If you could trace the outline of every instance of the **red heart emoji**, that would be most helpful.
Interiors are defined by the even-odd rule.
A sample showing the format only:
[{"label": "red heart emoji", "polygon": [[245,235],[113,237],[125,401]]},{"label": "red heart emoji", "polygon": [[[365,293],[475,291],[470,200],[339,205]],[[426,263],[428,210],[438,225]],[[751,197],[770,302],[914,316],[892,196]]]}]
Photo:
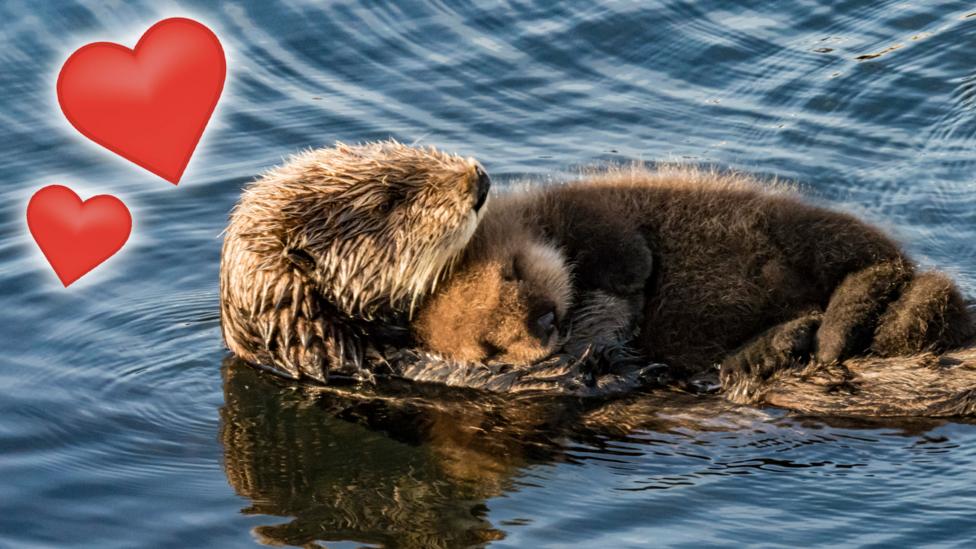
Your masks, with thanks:
[{"label": "red heart emoji", "polygon": [[27,208],[27,221],[30,232],[62,283],[66,287],[116,253],[126,242],[131,231],[131,215],[122,201],[112,195],[98,195],[83,202],[71,189],[60,185],[50,185],[39,190],[32,197]]},{"label": "red heart emoji", "polygon": [[226,70],[224,53],[218,38],[204,25],[187,18],[172,18],[160,21],[147,30],[132,50],[118,44],[103,42],[89,44],[75,51],[62,66],[57,83],[58,102],[69,122],[89,139],[175,184],[179,181],[215,107],[222,91]]}]

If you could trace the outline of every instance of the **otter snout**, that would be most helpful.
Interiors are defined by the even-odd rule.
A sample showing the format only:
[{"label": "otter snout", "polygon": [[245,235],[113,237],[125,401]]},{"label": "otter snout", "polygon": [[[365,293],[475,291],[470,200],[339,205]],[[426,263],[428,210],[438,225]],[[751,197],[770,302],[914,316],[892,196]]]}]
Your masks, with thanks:
[{"label": "otter snout", "polygon": [[475,212],[480,211],[480,210],[486,202],[491,183],[489,176],[481,166],[477,166],[475,169],[477,178],[476,185],[476,197],[474,207]]}]

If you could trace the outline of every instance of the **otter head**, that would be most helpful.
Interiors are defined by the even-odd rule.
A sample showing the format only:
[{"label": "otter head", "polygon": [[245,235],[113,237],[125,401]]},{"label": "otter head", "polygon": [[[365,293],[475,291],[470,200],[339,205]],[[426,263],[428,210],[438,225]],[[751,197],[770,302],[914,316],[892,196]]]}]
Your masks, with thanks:
[{"label": "otter head", "polygon": [[221,265],[222,326],[228,347],[246,360],[277,366],[295,377],[306,375],[324,380],[326,368],[349,359],[358,363],[362,353],[360,322],[382,322],[412,308],[459,255],[478,226],[490,183],[487,175],[476,161],[441,152],[433,148],[416,148],[388,141],[355,146],[343,145],[300,153],[247,187],[232,215],[226,232]]},{"label": "otter head", "polygon": [[315,283],[324,297],[344,314],[369,319],[385,310],[398,310],[411,305],[430,288],[439,275],[464,248],[478,224],[478,216],[487,199],[489,178],[474,159],[464,159],[432,149],[412,148],[392,141],[356,146],[343,145],[304,153],[269,173],[245,194],[239,213],[247,208],[245,202],[254,201],[265,207],[269,193],[280,208],[275,212],[262,211],[262,220],[251,219],[250,233],[261,239],[273,255],[267,259],[291,265]]},{"label": "otter head", "polygon": [[424,301],[410,327],[420,348],[452,360],[466,362],[484,362],[495,361],[519,365],[531,364],[552,354],[560,344],[559,329],[570,306],[572,288],[569,270],[561,253],[554,246],[521,238],[498,239],[497,234],[484,243],[478,234],[469,251],[457,266],[449,279]]}]

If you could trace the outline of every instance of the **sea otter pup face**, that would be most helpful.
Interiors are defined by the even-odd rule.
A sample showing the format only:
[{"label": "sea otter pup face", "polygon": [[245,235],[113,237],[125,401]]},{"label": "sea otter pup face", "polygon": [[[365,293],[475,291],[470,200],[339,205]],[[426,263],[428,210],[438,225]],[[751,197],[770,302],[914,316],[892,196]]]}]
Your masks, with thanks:
[{"label": "sea otter pup face", "polygon": [[232,215],[226,232],[221,264],[222,327],[229,348],[246,360],[282,367],[295,377],[304,374],[324,380],[323,362],[357,360],[362,352],[351,328],[338,326],[336,320],[347,319],[367,321],[409,310],[431,287],[465,247],[476,228],[487,197],[489,178],[477,162],[431,149],[414,148],[390,141],[354,146],[342,145],[301,153],[248,186]]},{"label": "sea otter pup face", "polygon": [[560,252],[551,246],[518,238],[505,242],[494,241],[490,246],[474,245],[444,285],[425,301],[411,327],[421,347],[449,359],[467,362],[482,362],[495,361],[514,364],[529,364],[549,356],[560,344],[558,329],[570,305],[571,295],[570,272]]}]

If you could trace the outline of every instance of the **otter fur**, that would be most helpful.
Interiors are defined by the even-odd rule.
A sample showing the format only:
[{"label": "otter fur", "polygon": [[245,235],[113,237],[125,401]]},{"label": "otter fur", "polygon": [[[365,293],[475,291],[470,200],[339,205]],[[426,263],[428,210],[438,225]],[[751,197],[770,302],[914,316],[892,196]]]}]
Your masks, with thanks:
[{"label": "otter fur", "polygon": [[477,162],[429,148],[417,148],[390,141],[351,146],[343,144],[298,154],[249,185],[231,214],[222,249],[220,275],[221,323],[224,340],[232,352],[250,363],[264,365],[290,377],[326,381],[330,371],[360,376],[368,372],[360,366],[376,340],[398,341],[405,335],[404,318],[456,259],[476,229],[489,186],[489,179]]},{"label": "otter fur", "polygon": [[454,271],[423,303],[411,325],[418,347],[452,360],[471,362],[497,361],[519,364],[530,364],[542,360],[554,352],[559,342],[558,329],[572,303],[571,273],[561,252],[549,243],[533,239],[531,234],[520,231],[521,227],[489,222],[480,225]]},{"label": "otter fur", "polygon": [[[825,360],[816,360],[817,342],[826,315],[815,302],[794,305],[810,311],[767,329],[736,349],[728,348],[720,359],[723,392],[731,401],[747,404],[769,404],[809,413],[885,416],[900,415],[944,416],[976,413],[976,355],[972,349],[938,356],[934,353],[959,344],[972,335],[972,325],[960,294],[948,276],[933,272],[916,274],[909,272],[902,288],[896,289],[877,319],[868,353],[874,357]],[[528,230],[539,220],[523,217],[525,210],[508,209],[506,197],[496,197],[494,211],[487,215],[453,277],[426,302],[414,324],[420,343],[443,355],[460,360],[503,358],[526,368],[532,360],[522,360],[496,344],[487,345],[492,353],[472,354],[459,350],[485,348],[486,340],[476,327],[510,326],[509,341],[538,341],[536,326],[523,312],[531,307],[529,298],[518,304],[520,296],[546,295],[546,283],[538,276],[517,276],[514,268],[522,258],[515,242],[530,243],[536,257],[556,257],[555,234]],[[655,327],[639,320],[642,307],[624,306],[619,296],[633,290],[625,284],[617,285],[618,296],[605,293],[615,287],[598,278],[603,273],[589,273],[589,290],[583,287],[573,269],[593,259],[584,257],[576,263],[550,262],[548,272],[563,267],[575,284],[572,294],[563,290],[548,296],[555,310],[570,310],[569,318],[558,317],[569,328],[561,340],[562,352],[579,352],[583,349],[615,349],[627,344],[646,345],[644,331],[631,339],[635,327],[650,331]],[[876,306],[878,294],[861,273],[845,278],[826,304],[828,312],[836,300],[862,307]],[[847,232],[867,231],[863,239],[879,238],[878,246],[890,251],[891,242],[849,217]],[[498,280],[505,280],[517,287],[508,300],[500,299]],[[866,270],[870,275],[885,280],[892,270],[886,264]],[[652,177],[647,183],[675,187],[692,185],[691,181],[655,181]],[[815,214],[791,201],[771,204],[796,208],[809,217]],[[670,172],[674,176],[714,178],[713,174]],[[572,309],[571,294],[586,301],[586,307]],[[899,269],[911,269],[907,259],[896,253]],[[656,275],[651,290],[671,282]],[[844,222],[828,211],[819,210],[830,222]],[[746,180],[738,180],[719,187],[728,189],[731,185],[754,185]],[[642,297],[651,303],[661,298],[650,292]],[[641,269],[652,265],[641,259]],[[617,264],[611,263],[604,268],[613,270]],[[607,239],[614,231],[603,231]],[[550,246],[548,254],[538,250]]]},{"label": "otter fur", "polygon": [[[601,291],[639,306],[637,348],[652,360],[669,364],[681,377],[692,377],[722,362],[725,369],[776,369],[808,358],[827,365],[855,356],[899,356],[930,351],[938,353],[962,345],[974,337],[974,325],[956,285],[939,273],[918,273],[900,247],[878,230],[849,215],[809,205],[784,186],[764,186],[744,175],[671,167],[650,171],[636,166],[599,173],[579,181],[496,195],[490,214],[560,248],[572,266],[576,293]],[[809,340],[784,357],[781,349],[751,348],[750,360],[734,360],[737,350],[770,329],[815,314]]]}]

